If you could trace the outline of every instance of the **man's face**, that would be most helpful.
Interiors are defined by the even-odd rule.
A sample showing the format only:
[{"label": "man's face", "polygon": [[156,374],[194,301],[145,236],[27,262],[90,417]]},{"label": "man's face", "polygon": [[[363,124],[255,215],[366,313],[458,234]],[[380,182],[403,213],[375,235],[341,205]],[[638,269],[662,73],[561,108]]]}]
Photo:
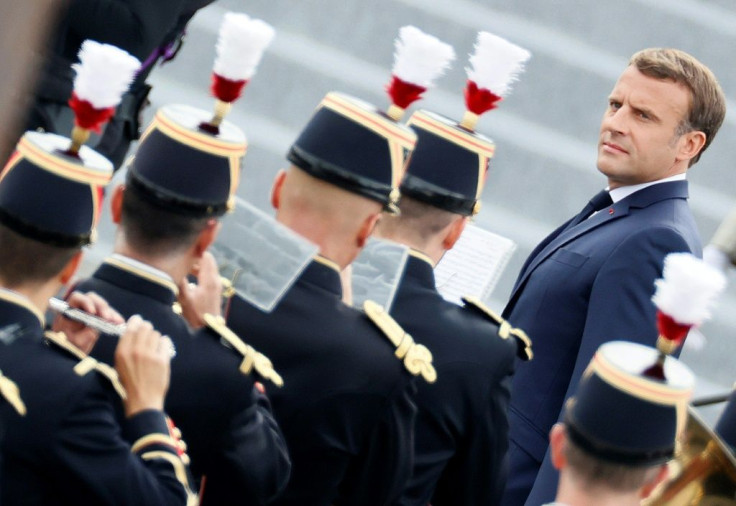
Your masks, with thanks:
[{"label": "man's face", "polygon": [[676,136],[676,130],[688,113],[690,105],[690,92],[686,87],[669,80],[661,80],[646,76],[633,66],[629,66],[622,74],[610,95],[609,102],[601,124],[597,165],[599,170],[608,177],[610,188],[650,182],[686,171],[688,161],[681,158],[680,152],[687,136]]}]

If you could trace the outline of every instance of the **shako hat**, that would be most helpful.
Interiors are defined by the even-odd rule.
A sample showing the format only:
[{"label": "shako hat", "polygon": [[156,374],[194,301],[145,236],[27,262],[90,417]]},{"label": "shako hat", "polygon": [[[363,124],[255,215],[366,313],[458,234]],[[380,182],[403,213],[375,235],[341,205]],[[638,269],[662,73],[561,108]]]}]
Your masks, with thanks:
[{"label": "shako hat", "polygon": [[211,92],[216,99],[215,114],[186,105],[168,105],[160,108],[141,138],[135,155],[129,163],[126,183],[155,205],[176,213],[201,217],[221,215],[234,207],[234,196],[240,180],[241,161],[246,152],[247,142],[244,133],[234,124],[224,119],[234,101],[238,99],[253,75],[266,47],[271,43],[275,33],[272,27],[263,21],[249,18],[245,13],[225,13],[216,48],[217,54],[213,70]]},{"label": "shako hat", "polygon": [[505,96],[530,55],[528,51],[490,33],[479,32],[474,54],[470,58],[471,67],[468,71],[468,80],[465,90],[466,112],[463,120],[459,123],[442,115],[424,110],[416,111],[407,123],[418,134],[418,142],[401,184],[401,193],[417,200],[454,213],[468,216],[478,214],[480,207],[480,197],[495,148],[492,140],[474,130],[480,115],[496,107],[498,102]]},{"label": "shako hat", "polygon": [[78,64],[72,65],[76,73],[73,93],[69,103],[75,115],[75,125],[70,139],[57,134],[36,132],[27,132],[22,136],[0,175],[0,222],[20,235],[51,245],[70,248],[82,246],[93,242],[105,187],[112,177],[113,168],[111,162],[91,148],[83,145],[92,130],[99,132],[100,126],[111,117],[141,64],[137,59],[117,47],[87,40],[81,45]]},{"label": "shako hat", "polygon": [[386,211],[396,213],[399,195],[398,186],[402,178],[405,164],[416,144],[416,134],[408,127],[399,123],[405,109],[420,96],[444,70],[454,57],[454,50],[448,45],[412,26],[401,27],[395,43],[395,57],[392,78],[386,88],[392,103],[386,112],[364,101],[342,93],[331,92],[321,101],[313,115],[289,150],[287,158],[292,164],[313,176],[352,192],[382,203]]}]

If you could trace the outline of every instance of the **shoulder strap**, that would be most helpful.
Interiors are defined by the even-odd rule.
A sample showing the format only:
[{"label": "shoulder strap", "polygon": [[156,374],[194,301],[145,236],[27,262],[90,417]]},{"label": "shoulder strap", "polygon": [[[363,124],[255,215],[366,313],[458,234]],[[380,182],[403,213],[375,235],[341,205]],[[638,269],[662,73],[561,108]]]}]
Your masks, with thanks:
[{"label": "shoulder strap", "polygon": [[2,371],[0,371],[0,395],[16,410],[19,415],[24,416],[27,412],[25,404],[20,396],[20,392],[18,386],[9,378],[3,375]]},{"label": "shoulder strap", "polygon": [[466,307],[476,311],[494,323],[498,325],[498,336],[504,339],[508,339],[510,335],[515,338],[517,345],[517,356],[526,362],[533,359],[532,341],[522,329],[512,327],[510,323],[485,305],[479,298],[472,296],[466,296],[461,298]]},{"label": "shoulder strap", "polygon": [[61,350],[79,361],[74,367],[74,371],[78,376],[83,376],[93,370],[95,370],[109,380],[112,386],[122,399],[126,399],[126,393],[120,381],[116,370],[105,363],[101,363],[89,356],[69,341],[64,333],[58,332],[46,331],[45,336],[46,340]]},{"label": "shoulder strap", "polygon": [[386,312],[382,306],[371,300],[367,300],[362,304],[365,314],[377,328],[381,330],[388,339],[395,347],[395,356],[403,361],[406,368],[410,373],[416,376],[420,375],[429,383],[434,383],[438,377],[432,362],[433,358],[431,352],[423,345],[415,343],[411,335],[405,332],[401,326]]},{"label": "shoulder strap", "polygon": [[204,316],[204,321],[206,326],[218,335],[243,356],[243,362],[241,363],[240,370],[243,374],[250,374],[253,369],[262,377],[269,380],[279,387],[283,387],[283,378],[276,372],[270,359],[243,341],[231,330],[226,325],[224,318],[206,313]]}]

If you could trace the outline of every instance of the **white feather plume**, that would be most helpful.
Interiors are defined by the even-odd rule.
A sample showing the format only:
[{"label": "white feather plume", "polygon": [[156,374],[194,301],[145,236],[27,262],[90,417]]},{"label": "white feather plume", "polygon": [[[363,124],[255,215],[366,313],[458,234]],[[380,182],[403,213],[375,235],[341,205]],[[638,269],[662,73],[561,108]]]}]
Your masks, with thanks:
[{"label": "white feather plume", "polygon": [[91,40],[85,40],[82,44],[78,55],[80,62],[72,66],[76,73],[74,81],[74,91],[78,98],[90,102],[95,108],[100,109],[114,107],[120,103],[122,96],[128,89],[135,76],[136,71],[140,68],[140,61],[122,49],[108,44],[104,44]]},{"label": "white feather plume", "polygon": [[711,307],[726,287],[726,278],[722,273],[702,260],[688,253],[671,253],[664,258],[663,278],[655,281],[656,290],[652,300],[660,310],[680,324],[699,325],[711,316]]},{"label": "white feather plume", "polygon": [[392,74],[403,81],[428,88],[432,86],[434,80],[444,72],[455,58],[455,53],[453,47],[428,34],[413,26],[405,26],[399,29],[399,36],[395,41],[394,64]]},{"label": "white feather plume", "polygon": [[489,90],[499,96],[505,96],[510,89],[510,85],[518,79],[518,75],[524,70],[524,64],[531,56],[530,52],[500,37],[487,32],[480,31],[478,35],[475,46],[475,52],[469,59],[471,67],[466,69],[468,78],[476,83],[479,88]]},{"label": "white feather plume", "polygon": [[214,72],[227,79],[235,81],[248,80],[253,76],[264,52],[275,36],[275,30],[270,24],[258,19],[253,19],[242,13],[227,12],[221,25],[216,50],[217,55],[214,65]]}]

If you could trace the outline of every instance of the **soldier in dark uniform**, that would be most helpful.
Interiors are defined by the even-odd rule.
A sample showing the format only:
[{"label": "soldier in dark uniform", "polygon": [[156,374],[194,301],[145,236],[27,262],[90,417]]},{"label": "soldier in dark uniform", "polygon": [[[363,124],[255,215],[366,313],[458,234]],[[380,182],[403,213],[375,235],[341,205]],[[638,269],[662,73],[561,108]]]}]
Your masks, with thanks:
[{"label": "soldier in dark uniform", "polygon": [[[394,211],[397,186],[405,159],[415,144],[415,134],[366,103],[338,93],[328,93],[289,151],[290,169],[279,172],[272,191],[272,202],[277,211],[277,220],[318,246],[320,254],[307,266],[272,312],[265,313],[238,295],[230,299],[226,321],[234,331],[271,358],[284,379],[284,388],[269,390],[276,417],[286,437],[293,464],[291,481],[276,505],[363,505],[378,506],[391,503],[399,494],[410,474],[413,449],[413,374],[421,374],[429,380],[435,379],[429,351],[412,341],[385,313],[370,312],[377,323],[343,303],[340,271],[350,264],[362,249],[384,206]],[[375,327],[381,324],[386,333]]]},{"label": "soldier in dark uniform", "polygon": [[[134,159],[129,166],[125,186],[117,187],[112,196],[113,220],[119,224],[114,254],[103,263],[90,278],[79,283],[77,289],[93,291],[105,297],[122,315],[140,314],[173,339],[178,354],[172,365],[171,387],[166,400],[166,408],[186,437],[195,478],[199,479],[202,505],[265,504],[283,489],[289,476],[290,462],[280,431],[271,414],[268,399],[254,388],[255,378],[248,363],[265,363],[263,357],[226,331],[215,317],[220,314],[220,279],[211,256],[205,254],[219,227],[217,218],[225,213],[237,187],[241,161],[246,149],[245,135],[235,126],[225,120],[214,134],[200,129],[200,125],[210,119],[210,113],[182,105],[172,105],[161,108],[141,140]],[[200,268],[197,300],[208,308],[211,328],[192,331],[173,306],[179,297],[191,291],[185,279],[196,263]],[[108,364],[112,358],[112,343],[100,341],[92,354]],[[267,377],[273,372],[262,368],[256,372]]]},{"label": "soldier in dark uniform", "polygon": [[[81,246],[89,244],[100,209],[102,189],[112,175],[111,163],[85,146],[74,156],[65,154],[71,141],[56,135],[28,132],[22,138],[0,177],[0,369],[17,383],[27,413],[23,416],[2,416],[6,431],[0,479],[4,504],[76,504],[185,505],[187,500],[186,472],[179,442],[172,437],[162,406],[169,379],[170,342],[137,317],[131,318],[116,353],[116,367],[121,379],[112,368],[98,363],[72,344],[64,333],[44,333],[44,315],[49,299],[73,274],[81,258]],[[110,311],[95,297],[76,296],[78,304],[103,316]]]},{"label": "soldier in dark uniform", "polygon": [[[648,372],[657,359],[657,350],[636,343],[613,341],[600,347],[586,370],[575,394],[566,404],[562,422],[553,426],[550,435],[550,449],[553,465],[561,472],[555,505],[564,506],[607,505],[638,506],[667,475],[667,463],[674,455],[676,437],[684,427],[688,404],[694,384],[694,375],[686,366],[672,357],[666,357],[663,376],[650,376]],[[677,504],[696,504],[688,501]]]},{"label": "soldier in dark uniform", "polygon": [[77,61],[77,54],[83,40],[90,39],[120,47],[139,59],[144,65],[117,110],[116,114],[106,126],[94,149],[112,161],[115,169],[122,164],[131,142],[139,137],[139,118],[151,87],[145,81],[158,60],[172,58],[180,46],[186,25],[196,12],[215,0],[71,0],[66,11],[49,42],[49,50],[39,78],[34,101],[25,126],[27,130],[41,129],[56,133],[70,131],[74,117],[66,102],[71,94],[74,74],[70,66]]},{"label": "soldier in dark uniform", "polygon": [[400,215],[382,218],[375,235],[412,247],[389,312],[404,329],[431,349],[439,380],[434,384],[418,384],[415,460],[412,478],[398,504],[411,505],[496,505],[502,493],[506,477],[505,459],[508,445],[508,418],[509,384],[517,354],[525,360],[531,358],[531,346],[521,331],[507,328],[501,319],[476,300],[467,300],[464,308],[443,299],[436,289],[433,269],[446,251],[453,247],[471,215],[477,212],[486,170],[495,148],[490,140],[440,115],[421,110],[413,114],[408,123],[418,134],[418,142],[401,185]]}]

